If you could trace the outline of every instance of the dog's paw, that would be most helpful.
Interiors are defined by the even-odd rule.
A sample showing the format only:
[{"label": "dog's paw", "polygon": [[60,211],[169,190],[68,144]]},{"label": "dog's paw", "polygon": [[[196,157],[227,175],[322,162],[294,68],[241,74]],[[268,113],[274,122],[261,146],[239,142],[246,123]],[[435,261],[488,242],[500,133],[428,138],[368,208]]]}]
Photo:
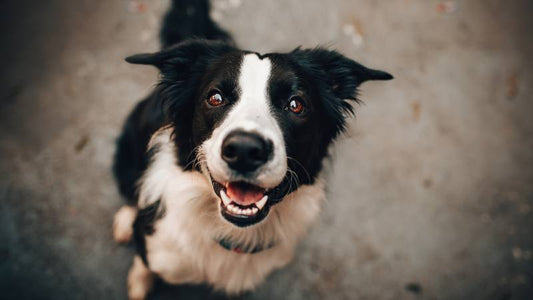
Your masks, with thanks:
[{"label": "dog's paw", "polygon": [[147,268],[139,256],[134,256],[133,264],[129,271],[128,276],[128,298],[131,300],[144,300],[153,287],[154,280],[154,276],[151,271]]},{"label": "dog's paw", "polygon": [[137,213],[137,208],[132,206],[124,205],[119,210],[114,216],[113,229],[113,236],[115,241],[119,243],[128,243],[132,239],[133,231],[133,224],[135,220]]}]

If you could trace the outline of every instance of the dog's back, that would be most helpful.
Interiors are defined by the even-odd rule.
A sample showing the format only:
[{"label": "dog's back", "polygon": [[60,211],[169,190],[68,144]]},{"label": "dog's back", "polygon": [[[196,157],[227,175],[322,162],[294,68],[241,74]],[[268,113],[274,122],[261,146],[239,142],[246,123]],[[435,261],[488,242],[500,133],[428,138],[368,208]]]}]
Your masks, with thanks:
[{"label": "dog's back", "polygon": [[163,21],[163,25],[161,29],[160,36],[162,47],[166,48],[187,39],[193,38],[211,40],[219,40],[230,44],[234,43],[230,35],[219,27],[209,16],[210,6],[208,0],[173,0],[171,8],[166,15]]}]

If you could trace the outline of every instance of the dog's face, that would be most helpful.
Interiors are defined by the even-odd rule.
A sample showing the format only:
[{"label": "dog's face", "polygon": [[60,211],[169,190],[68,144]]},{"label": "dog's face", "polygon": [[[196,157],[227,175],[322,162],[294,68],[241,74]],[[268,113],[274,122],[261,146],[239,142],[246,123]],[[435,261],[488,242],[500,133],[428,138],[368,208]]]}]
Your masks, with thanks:
[{"label": "dog's face", "polygon": [[349,100],[357,101],[355,97],[357,86],[367,80],[383,80],[393,78],[385,72],[369,69],[334,52],[321,49],[307,50],[298,50],[285,54],[269,54],[263,55],[239,50],[218,42],[192,41],[183,43],[158,53],[137,55],[127,58],[129,62],[155,65],[162,71],[162,79],[158,87],[162,104],[175,128],[175,137],[178,148],[179,162],[183,168],[200,170],[209,177],[220,203],[220,213],[228,221],[238,226],[247,226],[255,224],[267,218],[270,207],[303,184],[312,184],[320,170],[329,145],[344,128],[346,116],[353,111]]}]

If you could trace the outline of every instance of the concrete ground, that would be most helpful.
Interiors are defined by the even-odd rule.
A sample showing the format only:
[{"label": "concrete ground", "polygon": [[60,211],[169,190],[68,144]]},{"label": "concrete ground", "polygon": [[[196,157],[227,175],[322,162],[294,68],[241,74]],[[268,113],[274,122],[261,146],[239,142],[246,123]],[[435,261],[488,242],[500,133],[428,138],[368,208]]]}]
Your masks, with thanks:
[{"label": "concrete ground", "polygon": [[[334,166],[328,187],[329,199],[319,221],[299,248],[295,260],[286,268],[276,272],[255,292],[242,296],[247,299],[533,299],[533,62],[533,6],[529,0],[502,1],[490,0],[465,1],[409,0],[369,1],[358,0],[308,1],[214,0],[213,16],[234,35],[241,47],[265,52],[287,50],[300,46],[328,45],[369,66],[386,70],[395,75],[394,81],[364,84],[361,95],[366,104],[357,108],[357,120],[353,120],[345,137],[336,144]],[[123,120],[136,101],[147,94],[158,78],[153,68],[127,65],[122,59],[129,54],[156,50],[159,20],[168,2],[160,0],[145,1],[140,6],[129,0],[55,0],[49,1],[1,0],[0,21],[0,82],[0,283],[2,299],[126,299],[125,277],[134,249],[115,245],[110,235],[112,216],[122,203],[109,170],[115,142]],[[182,299],[223,298],[202,287],[161,287],[153,299]]]}]

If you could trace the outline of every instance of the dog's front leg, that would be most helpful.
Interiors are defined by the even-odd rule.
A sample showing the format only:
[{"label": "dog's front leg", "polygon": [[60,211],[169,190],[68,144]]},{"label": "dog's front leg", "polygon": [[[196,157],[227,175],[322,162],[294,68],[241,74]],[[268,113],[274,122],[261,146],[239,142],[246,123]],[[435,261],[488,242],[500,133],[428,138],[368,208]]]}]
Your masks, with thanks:
[{"label": "dog's front leg", "polygon": [[133,260],[133,263],[129,271],[128,276],[128,298],[131,300],[144,300],[153,287],[155,276],[148,268],[144,263],[140,257],[136,255]]}]

